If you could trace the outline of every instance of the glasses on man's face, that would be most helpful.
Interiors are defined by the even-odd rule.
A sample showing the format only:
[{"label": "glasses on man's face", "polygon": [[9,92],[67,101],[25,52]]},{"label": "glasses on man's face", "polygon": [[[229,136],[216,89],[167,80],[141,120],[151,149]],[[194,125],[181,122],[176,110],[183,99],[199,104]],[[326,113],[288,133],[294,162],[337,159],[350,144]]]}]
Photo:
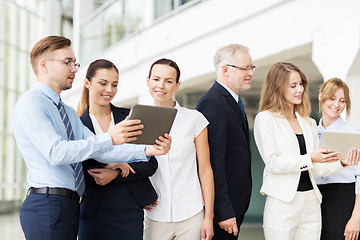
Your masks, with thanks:
[{"label": "glasses on man's face", "polygon": [[52,59],[47,58],[46,60],[55,61],[61,61],[68,65],[69,69],[72,70],[75,68],[78,70],[80,68],[80,64],[75,62],[76,61],[73,61],[69,59]]},{"label": "glasses on man's face", "polygon": [[230,64],[226,64],[226,66],[234,67],[235,68],[245,71],[250,71],[250,70],[254,72],[256,68],[256,66],[251,66],[246,68],[237,66],[235,65]]}]

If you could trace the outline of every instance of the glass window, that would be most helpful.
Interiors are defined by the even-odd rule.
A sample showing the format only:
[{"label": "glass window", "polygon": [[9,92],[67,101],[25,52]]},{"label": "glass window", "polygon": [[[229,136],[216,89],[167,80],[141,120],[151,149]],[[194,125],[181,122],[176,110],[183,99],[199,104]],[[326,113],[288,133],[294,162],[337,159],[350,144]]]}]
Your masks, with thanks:
[{"label": "glass window", "polygon": [[[109,5],[104,5],[103,8],[98,8],[96,13],[93,16],[89,17],[90,20],[82,25],[81,29],[80,38],[81,45],[80,46],[80,61],[83,59],[87,59],[91,58],[93,54],[98,52],[114,44],[128,35],[136,31],[140,30],[143,23],[144,13],[144,0],[125,0],[121,1],[116,1]],[[95,32],[94,29],[98,29]]]},{"label": "glass window", "polygon": [[0,92],[0,200],[14,200],[21,201],[27,191],[22,187],[26,187],[26,168],[19,152],[16,147],[12,131],[12,119],[14,106],[20,94],[26,91],[34,82],[34,74],[30,69],[29,52],[31,48],[45,33],[45,0],[1,0],[0,3]]},{"label": "glass window", "polygon": [[155,0],[155,18],[156,18],[160,17],[173,10],[174,8],[174,0]]}]

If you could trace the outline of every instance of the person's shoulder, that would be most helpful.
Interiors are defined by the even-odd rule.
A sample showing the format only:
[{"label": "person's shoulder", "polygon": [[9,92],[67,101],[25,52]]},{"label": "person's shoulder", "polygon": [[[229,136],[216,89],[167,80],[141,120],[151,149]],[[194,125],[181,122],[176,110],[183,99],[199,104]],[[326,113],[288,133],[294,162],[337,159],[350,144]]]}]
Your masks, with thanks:
[{"label": "person's shoulder", "polygon": [[26,106],[30,106],[35,105],[39,107],[41,107],[46,101],[46,96],[36,89],[31,89],[27,91],[22,95],[21,95],[19,99],[18,99],[15,107],[20,107],[25,109],[22,110],[26,110]]},{"label": "person's shoulder", "polygon": [[130,111],[130,109],[128,108],[124,108],[116,106],[112,104],[111,105],[111,109],[114,114],[124,114],[128,115]]},{"label": "person's shoulder", "polygon": [[268,110],[264,110],[257,113],[255,118],[255,122],[260,123],[272,123],[280,121],[284,118],[282,114],[274,112]]},{"label": "person's shoulder", "polygon": [[316,128],[317,126],[316,120],[310,117],[308,117],[309,120],[311,124],[315,126]]},{"label": "person's shoulder", "polygon": [[256,114],[256,118],[272,118],[276,116],[278,114],[269,111],[267,110],[263,111],[261,111]]},{"label": "person's shoulder", "polygon": [[193,117],[198,115],[202,115],[198,110],[185,107],[180,106],[176,109],[178,109],[178,114],[185,116],[191,116]]},{"label": "person's shoulder", "polygon": [[206,93],[206,94],[201,97],[198,103],[197,108],[197,110],[199,106],[204,107],[208,107],[221,106],[223,99],[224,98],[221,98],[219,93],[211,89]]},{"label": "person's shoulder", "polygon": [[196,118],[200,118],[202,117],[206,118],[204,116],[201,112],[196,109],[187,109],[187,110],[189,113],[190,114],[196,117]]},{"label": "person's shoulder", "polygon": [[344,123],[341,128],[340,130],[342,130],[352,132],[360,132],[360,128],[357,127],[348,123],[344,122]]}]

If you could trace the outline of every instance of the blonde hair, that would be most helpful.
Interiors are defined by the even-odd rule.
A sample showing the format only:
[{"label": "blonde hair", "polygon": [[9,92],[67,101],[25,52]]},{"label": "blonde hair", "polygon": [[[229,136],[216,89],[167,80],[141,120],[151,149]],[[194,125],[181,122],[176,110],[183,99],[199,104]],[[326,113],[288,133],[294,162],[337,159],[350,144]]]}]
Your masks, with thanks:
[{"label": "blonde hair", "polygon": [[351,108],[351,102],[350,98],[349,89],[346,83],[340,79],[338,78],[331,78],[322,85],[320,89],[321,97],[319,101],[319,110],[321,113],[321,107],[323,103],[335,95],[336,91],[339,89],[343,89],[345,98],[346,106],[346,111],[347,117],[350,116]]},{"label": "blonde hair", "polygon": [[290,74],[292,72],[298,72],[301,78],[304,89],[302,100],[301,104],[294,105],[294,111],[298,112],[302,117],[309,117],[311,110],[310,102],[308,94],[308,82],[304,73],[298,67],[291,63],[282,62],[278,62],[271,67],[266,76],[262,90],[260,101],[259,111],[264,111],[266,110],[277,113],[281,113],[285,117],[289,117],[294,114],[291,107],[287,102],[284,97],[284,93],[286,88],[288,87]]}]

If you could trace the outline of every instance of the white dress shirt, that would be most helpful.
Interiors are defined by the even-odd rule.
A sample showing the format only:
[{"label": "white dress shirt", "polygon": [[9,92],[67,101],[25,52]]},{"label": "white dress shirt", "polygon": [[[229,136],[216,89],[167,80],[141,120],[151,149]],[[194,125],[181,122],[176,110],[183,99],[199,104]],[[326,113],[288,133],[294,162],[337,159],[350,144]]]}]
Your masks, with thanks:
[{"label": "white dress shirt", "polygon": [[[359,165],[355,165],[357,166],[351,166],[347,167],[344,171],[338,172],[335,173],[329,176],[317,178],[315,180],[318,185],[332,183],[351,183],[355,182],[355,193],[358,194],[360,193],[360,169]],[[331,131],[354,132],[360,132],[360,129],[344,122],[340,116],[336,121],[331,124],[326,128],[325,129],[322,125],[322,118],[319,122],[318,129],[319,140],[322,136],[322,132],[327,130]]]},{"label": "white dress shirt", "polygon": [[110,132],[113,128],[115,126],[113,114],[111,111],[111,122],[110,122],[108,130],[105,132],[103,132],[103,131],[100,125],[95,116],[89,113],[90,118],[92,122],[95,133],[95,135],[103,134],[103,133]]},{"label": "white dress shirt", "polygon": [[202,210],[204,205],[202,192],[197,171],[197,165],[195,143],[195,139],[208,124],[207,120],[200,112],[182,107],[176,102],[175,107],[178,111],[171,129],[170,134],[172,138],[171,148],[168,154],[156,157],[158,161],[158,168],[154,175],[150,179],[158,195],[158,199],[159,205],[150,211],[146,211],[146,216],[153,220],[163,222],[176,222],[185,220],[195,215]]}]

